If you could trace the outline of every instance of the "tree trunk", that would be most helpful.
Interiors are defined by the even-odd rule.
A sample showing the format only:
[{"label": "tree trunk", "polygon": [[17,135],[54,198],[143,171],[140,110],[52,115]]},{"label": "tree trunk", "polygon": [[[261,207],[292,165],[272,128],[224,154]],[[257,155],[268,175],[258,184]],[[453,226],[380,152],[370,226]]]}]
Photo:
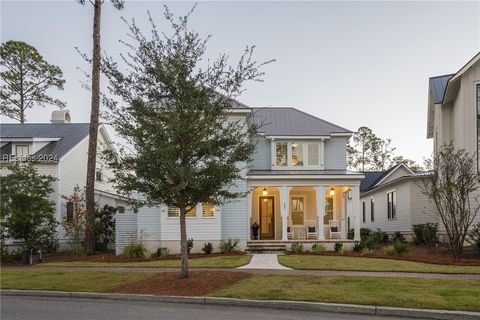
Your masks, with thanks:
[{"label": "tree trunk", "polygon": [[180,233],[181,237],[180,241],[181,253],[181,268],[180,279],[184,279],[188,278],[188,251],[187,244],[186,221],[186,210],[184,206],[180,208]]},{"label": "tree trunk", "polygon": [[95,209],[94,187],[95,183],[96,156],[97,152],[97,139],[99,122],[100,92],[100,32],[101,8],[102,0],[95,0],[94,7],[93,36],[93,48],[92,71],[92,86],[91,109],[88,152],[87,174],[86,185],[86,215],[85,238],[85,250],[88,255],[95,255],[95,236],[94,231],[95,217],[94,213]]}]

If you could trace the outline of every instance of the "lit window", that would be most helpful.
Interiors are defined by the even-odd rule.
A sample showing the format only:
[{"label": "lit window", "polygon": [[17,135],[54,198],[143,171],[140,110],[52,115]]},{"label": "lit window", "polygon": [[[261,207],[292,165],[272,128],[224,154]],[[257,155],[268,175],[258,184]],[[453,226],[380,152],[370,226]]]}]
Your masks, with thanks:
[{"label": "lit window", "polygon": [[304,225],[304,205],[303,198],[301,197],[292,197],[291,205],[291,212],[292,224],[295,225]]},{"label": "lit window", "polygon": [[287,166],[287,144],[286,142],[278,143],[277,141],[276,146],[276,165],[279,166]]},{"label": "lit window", "polygon": [[319,144],[308,144],[308,165],[311,166],[318,166],[319,164]]},{"label": "lit window", "polygon": [[29,154],[29,146],[27,145],[16,145],[15,148],[15,153],[16,157],[23,158],[27,157]]},{"label": "lit window", "polygon": [[193,207],[191,210],[186,213],[186,217],[196,217],[196,207]]},{"label": "lit window", "polygon": [[303,166],[303,145],[301,144],[296,143],[292,143],[292,149],[291,147],[292,153],[292,165],[295,166]]},{"label": "lit window", "polygon": [[214,205],[208,203],[204,203],[202,213],[203,217],[213,217],[214,215]]},{"label": "lit window", "polygon": [[396,215],[396,192],[394,191],[387,193],[387,203],[388,219],[395,219]]},{"label": "lit window", "polygon": [[178,217],[179,215],[179,208],[173,207],[168,207],[168,217]]}]

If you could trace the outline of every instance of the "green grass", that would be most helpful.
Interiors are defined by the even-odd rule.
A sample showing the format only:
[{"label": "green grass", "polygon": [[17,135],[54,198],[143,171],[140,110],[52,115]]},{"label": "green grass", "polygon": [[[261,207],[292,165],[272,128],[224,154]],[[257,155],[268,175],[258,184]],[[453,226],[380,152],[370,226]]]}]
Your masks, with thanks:
[{"label": "green grass", "polygon": [[1,269],[1,289],[21,289],[44,290],[74,291],[87,292],[103,292],[121,285],[136,282],[154,276],[154,273],[113,272],[65,271],[39,270],[29,269],[30,270],[20,269]]},{"label": "green grass", "polygon": [[480,311],[480,280],[438,279],[363,277],[353,277],[347,276],[337,277],[271,275],[254,275],[229,287],[215,292],[209,295],[221,297],[267,300],[287,300],[342,303],[402,307],[441,309],[473,311]]},{"label": "green grass", "polygon": [[279,256],[279,262],[283,265],[294,269],[315,270],[335,270],[358,271],[387,271],[408,272],[431,273],[453,273],[480,274],[480,266],[461,266],[439,265],[416,262],[400,260],[357,257],[331,256],[297,255],[286,255],[284,256]]},{"label": "green grass", "polygon": [[[160,267],[158,268],[180,267],[180,260],[155,260],[157,261],[133,262],[97,262],[85,261],[63,262],[55,262],[43,263],[42,266],[76,267]],[[251,256],[243,255],[226,255],[224,256],[218,256],[201,258],[189,259],[189,266],[193,268],[236,268],[247,264],[250,262]]]}]

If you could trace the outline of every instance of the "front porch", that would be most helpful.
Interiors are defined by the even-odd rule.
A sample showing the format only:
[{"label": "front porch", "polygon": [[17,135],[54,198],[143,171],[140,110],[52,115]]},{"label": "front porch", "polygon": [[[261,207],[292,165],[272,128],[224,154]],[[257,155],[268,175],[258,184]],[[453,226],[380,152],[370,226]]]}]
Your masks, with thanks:
[{"label": "front porch", "polygon": [[[322,184],[318,185],[275,186],[271,185],[252,186],[248,195],[250,226],[250,240],[275,242],[289,246],[292,242],[300,242],[310,246],[315,243],[349,242],[347,239],[349,230],[354,229],[354,240],[359,240],[360,236],[359,201],[359,185]],[[256,237],[252,225],[258,226],[258,234]]]}]

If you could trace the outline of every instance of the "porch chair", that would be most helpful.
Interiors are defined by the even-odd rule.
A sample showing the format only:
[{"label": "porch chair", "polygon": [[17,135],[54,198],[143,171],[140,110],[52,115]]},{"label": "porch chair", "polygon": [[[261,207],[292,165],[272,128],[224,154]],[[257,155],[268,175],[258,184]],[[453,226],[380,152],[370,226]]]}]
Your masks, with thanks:
[{"label": "porch chair", "polygon": [[317,237],[316,226],[307,226],[307,239],[317,239]]},{"label": "porch chair", "polygon": [[294,238],[294,234],[293,230],[291,226],[287,226],[287,238],[288,240],[292,240]]},{"label": "porch chair", "polygon": [[329,224],[330,238],[333,239],[339,239],[341,238],[341,234],[338,220],[329,220]]}]

